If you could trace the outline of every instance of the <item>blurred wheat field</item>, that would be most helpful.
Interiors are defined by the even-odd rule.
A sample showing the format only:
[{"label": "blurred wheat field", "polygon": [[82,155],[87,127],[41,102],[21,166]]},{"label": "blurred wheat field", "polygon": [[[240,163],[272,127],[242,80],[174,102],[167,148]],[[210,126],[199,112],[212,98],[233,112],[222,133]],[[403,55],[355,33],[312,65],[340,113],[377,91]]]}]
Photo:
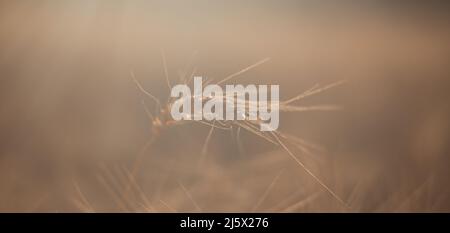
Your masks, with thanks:
[{"label": "blurred wheat field", "polygon": [[[7,1],[0,2],[0,212],[341,212],[446,212],[450,210],[449,177],[449,86],[450,18],[446,13],[447,6],[382,3],[321,3],[289,1],[215,1],[50,1]],[[130,77],[130,69],[145,89],[164,101],[169,96],[160,49],[165,51],[168,76],[173,84],[195,69],[197,75],[219,80],[267,57],[269,61],[241,75],[232,82],[243,84],[280,84],[281,99],[288,99],[318,84],[325,85],[343,80],[347,83],[300,101],[305,106],[328,104],[342,106],[340,111],[289,113],[281,113],[280,130],[311,142],[321,148],[309,154],[293,148],[296,156],[349,206],[344,207],[312,179],[283,149],[243,130],[239,138],[227,131],[215,131],[204,155],[202,149],[210,128],[199,124],[191,124],[164,130],[150,146],[145,145],[152,136],[151,124],[142,106],[142,95]],[[137,175],[129,174],[138,155],[142,154]]]}]

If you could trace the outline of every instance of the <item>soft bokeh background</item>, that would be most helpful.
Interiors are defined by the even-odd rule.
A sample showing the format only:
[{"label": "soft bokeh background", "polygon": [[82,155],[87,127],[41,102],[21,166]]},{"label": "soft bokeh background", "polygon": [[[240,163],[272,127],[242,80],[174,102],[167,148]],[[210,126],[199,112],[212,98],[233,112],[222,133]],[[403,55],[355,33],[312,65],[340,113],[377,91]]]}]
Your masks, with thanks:
[{"label": "soft bokeh background", "polygon": [[[169,1],[14,1],[2,0],[0,4],[0,212],[132,211],[265,211],[310,212],[324,211],[389,212],[427,212],[450,211],[449,172],[450,25],[447,5],[373,1],[368,3],[324,1]],[[314,172],[351,207],[345,208],[329,195],[282,150],[251,134],[243,132],[238,143],[229,132],[218,131],[213,134],[206,156],[202,157],[201,152],[209,128],[196,124],[168,129],[149,148],[144,145],[152,136],[150,123],[141,104],[143,96],[128,75],[132,69],[144,87],[164,102],[168,94],[160,49],[164,50],[171,83],[195,67],[198,75],[218,80],[269,56],[270,61],[232,81],[239,83],[280,84],[282,99],[299,94],[318,83],[324,85],[346,79],[345,84],[299,102],[298,105],[335,104],[343,107],[341,111],[292,113],[282,114],[280,130],[296,135],[323,147],[312,155],[295,152]],[[131,179],[128,173],[137,155],[143,154],[138,174]]]}]

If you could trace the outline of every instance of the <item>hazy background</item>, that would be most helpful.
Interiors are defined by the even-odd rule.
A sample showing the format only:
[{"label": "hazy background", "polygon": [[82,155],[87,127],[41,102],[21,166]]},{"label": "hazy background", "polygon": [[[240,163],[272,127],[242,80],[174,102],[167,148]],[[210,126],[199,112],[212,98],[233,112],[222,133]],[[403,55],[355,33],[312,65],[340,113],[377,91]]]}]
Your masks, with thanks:
[{"label": "hazy background", "polygon": [[[447,5],[393,3],[374,1],[370,3],[318,1],[25,1],[1,0],[0,5],[0,211],[24,212],[107,211],[351,211],[373,212],[450,211],[449,172],[450,24]],[[298,105],[336,104],[344,108],[338,112],[282,113],[280,129],[324,147],[312,155],[295,152],[312,170],[351,207],[345,209],[315,182],[282,150],[251,134],[243,132],[239,145],[229,132],[218,131],[213,135],[206,157],[202,159],[201,150],[210,128],[197,124],[167,129],[150,148],[144,146],[152,135],[151,124],[141,104],[143,96],[129,77],[130,69],[148,91],[165,101],[169,92],[165,82],[160,49],[164,49],[170,81],[176,84],[180,74],[190,73],[195,66],[197,75],[219,80],[267,57],[270,61],[232,81],[236,83],[279,84],[283,100],[307,90],[317,83],[324,85],[346,79],[345,84],[299,102]],[[127,172],[139,153],[144,155],[130,195],[123,192],[130,182]],[[146,98],[149,107],[153,108],[151,100]]]}]

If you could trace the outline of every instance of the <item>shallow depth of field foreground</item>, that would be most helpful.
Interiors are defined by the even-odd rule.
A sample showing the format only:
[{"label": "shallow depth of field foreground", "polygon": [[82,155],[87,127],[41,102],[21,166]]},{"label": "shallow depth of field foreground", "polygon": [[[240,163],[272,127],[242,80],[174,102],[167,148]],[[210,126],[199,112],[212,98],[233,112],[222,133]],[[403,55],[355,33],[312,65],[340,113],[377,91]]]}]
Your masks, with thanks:
[{"label": "shallow depth of field foreground", "polygon": [[[450,131],[450,19],[448,6],[378,2],[357,4],[309,1],[68,1],[6,1],[0,2],[0,212],[450,212],[450,156],[449,151]],[[169,87],[189,81],[194,75],[201,76],[210,83],[280,85],[280,123],[277,132],[262,132],[251,122],[186,122],[175,125],[167,111],[171,103]]]}]

